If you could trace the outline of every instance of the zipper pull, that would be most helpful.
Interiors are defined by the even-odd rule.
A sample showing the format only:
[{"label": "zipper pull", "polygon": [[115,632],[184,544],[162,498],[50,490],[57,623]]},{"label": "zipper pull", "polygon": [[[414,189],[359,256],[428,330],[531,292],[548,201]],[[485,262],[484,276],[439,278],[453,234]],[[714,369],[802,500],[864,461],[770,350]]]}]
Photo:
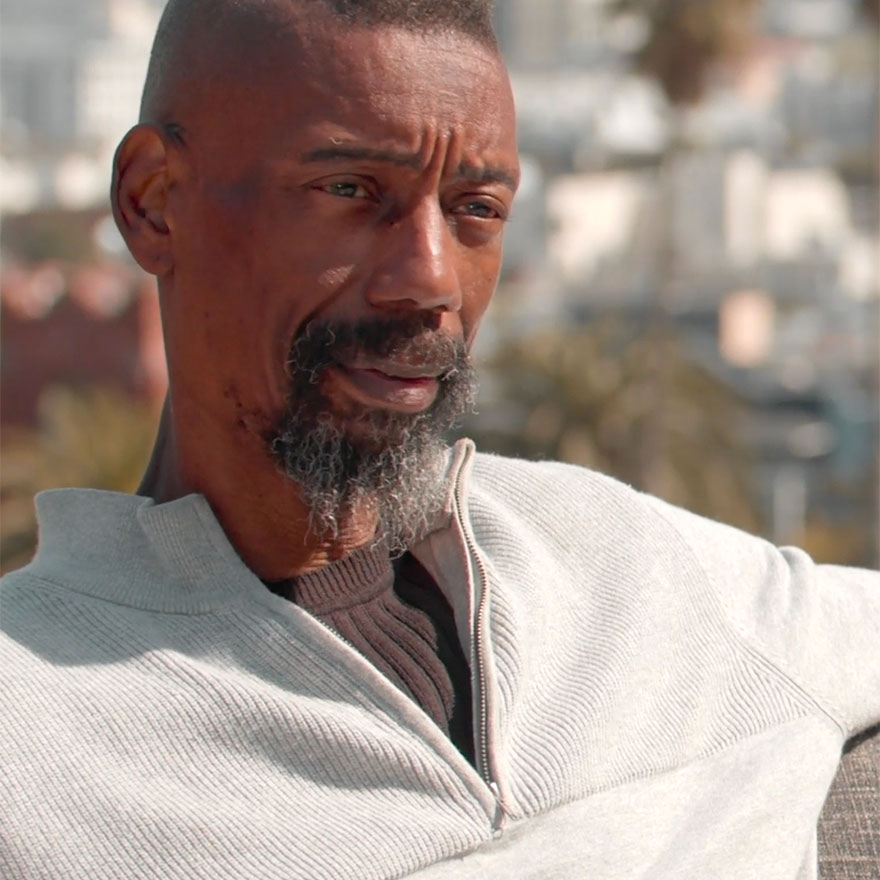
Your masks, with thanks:
[{"label": "zipper pull", "polygon": [[489,788],[496,800],[496,813],[493,822],[493,838],[497,838],[501,836],[503,829],[506,824],[507,816],[507,810],[502,799],[500,789],[496,781],[489,782]]}]

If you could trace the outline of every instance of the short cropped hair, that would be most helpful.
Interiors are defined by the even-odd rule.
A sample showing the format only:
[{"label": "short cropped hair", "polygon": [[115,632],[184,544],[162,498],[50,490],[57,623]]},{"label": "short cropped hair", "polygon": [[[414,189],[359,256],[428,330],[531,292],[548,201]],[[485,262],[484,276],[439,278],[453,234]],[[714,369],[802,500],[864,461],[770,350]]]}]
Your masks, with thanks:
[{"label": "short cropped hair", "polygon": [[160,20],[152,48],[141,105],[141,121],[154,121],[158,103],[181,66],[188,66],[187,53],[197,51],[197,40],[193,39],[201,23],[211,22],[214,27],[227,20],[235,33],[235,21],[262,20],[268,24],[284,14],[285,7],[299,10],[307,15],[310,7],[327,12],[339,18],[345,26],[370,28],[389,24],[415,32],[458,32],[495,51],[498,47],[492,24],[492,0],[168,0]]},{"label": "short cropped hair", "polygon": [[379,25],[393,25],[412,30],[451,30],[465,34],[492,48],[497,48],[491,20],[492,0],[308,0],[326,8],[351,25],[369,27]]}]

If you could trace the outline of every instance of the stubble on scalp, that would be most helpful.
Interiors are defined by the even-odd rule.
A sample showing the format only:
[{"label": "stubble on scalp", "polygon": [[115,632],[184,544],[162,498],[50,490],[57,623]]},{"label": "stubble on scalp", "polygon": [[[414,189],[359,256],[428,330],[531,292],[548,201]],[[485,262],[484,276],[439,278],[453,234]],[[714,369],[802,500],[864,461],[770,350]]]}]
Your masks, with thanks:
[{"label": "stubble on scalp", "polygon": [[167,0],[153,43],[140,109],[140,121],[164,125],[181,123],[180,115],[203,103],[206,86],[224,79],[227,88],[233,88],[245,78],[253,75],[280,45],[285,57],[308,51],[312,26],[323,18],[332,20],[332,29],[392,26],[418,33],[457,33],[497,52],[498,47],[491,23],[492,0],[316,0]]},{"label": "stubble on scalp", "polygon": [[[444,478],[449,452],[446,436],[461,415],[474,405],[476,376],[463,343],[446,335],[423,332],[423,319],[408,320],[376,320],[357,324],[309,325],[292,345],[289,362],[290,389],[287,408],[270,437],[270,449],[286,475],[296,483],[309,510],[311,534],[321,540],[334,541],[352,514],[372,513],[378,521],[373,543],[384,545],[396,555],[423,538],[446,497]],[[354,354],[404,357],[435,366],[441,373],[437,398],[427,410],[414,414],[353,406],[342,414],[334,410],[322,390],[322,379],[328,365],[350,361]]]}]

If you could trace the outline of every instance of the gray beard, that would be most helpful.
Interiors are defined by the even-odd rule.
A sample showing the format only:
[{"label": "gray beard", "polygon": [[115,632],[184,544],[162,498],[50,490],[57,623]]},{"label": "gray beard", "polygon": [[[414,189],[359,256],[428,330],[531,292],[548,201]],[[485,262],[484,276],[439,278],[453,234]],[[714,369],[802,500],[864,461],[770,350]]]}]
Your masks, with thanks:
[{"label": "gray beard", "polygon": [[[322,541],[334,541],[352,514],[371,513],[378,521],[373,543],[383,545],[396,556],[426,535],[434,517],[445,501],[446,489],[443,478],[450,450],[445,437],[460,415],[473,407],[476,389],[475,373],[462,343],[444,334],[426,332],[424,317],[344,325],[309,325],[293,344],[288,366],[291,383],[288,405],[271,438],[271,450],[287,476],[296,483],[309,510],[309,532]],[[416,415],[361,408],[341,414],[334,412],[320,388],[325,366],[345,361],[356,352],[383,357],[396,354],[443,366],[437,398],[427,410]]]}]

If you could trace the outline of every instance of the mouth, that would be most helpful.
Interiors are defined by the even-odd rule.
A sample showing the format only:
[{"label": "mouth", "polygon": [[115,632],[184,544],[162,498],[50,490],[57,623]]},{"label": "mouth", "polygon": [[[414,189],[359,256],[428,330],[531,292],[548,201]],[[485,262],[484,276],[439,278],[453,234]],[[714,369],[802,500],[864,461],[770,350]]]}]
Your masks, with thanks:
[{"label": "mouth", "polygon": [[335,411],[336,415],[357,422],[370,411],[389,414],[414,415],[428,411],[435,403],[443,403],[451,392],[463,387],[457,374],[462,373],[470,388],[473,383],[463,339],[426,325],[424,315],[407,318],[365,319],[356,323],[308,324],[293,341],[287,366],[294,391],[299,382],[307,382],[316,392],[324,411]]},{"label": "mouth", "polygon": [[345,393],[362,405],[413,414],[426,410],[435,400],[439,389],[440,379],[445,370],[429,366],[387,361],[378,363],[361,362],[348,365],[336,364],[329,369],[339,381]]}]

